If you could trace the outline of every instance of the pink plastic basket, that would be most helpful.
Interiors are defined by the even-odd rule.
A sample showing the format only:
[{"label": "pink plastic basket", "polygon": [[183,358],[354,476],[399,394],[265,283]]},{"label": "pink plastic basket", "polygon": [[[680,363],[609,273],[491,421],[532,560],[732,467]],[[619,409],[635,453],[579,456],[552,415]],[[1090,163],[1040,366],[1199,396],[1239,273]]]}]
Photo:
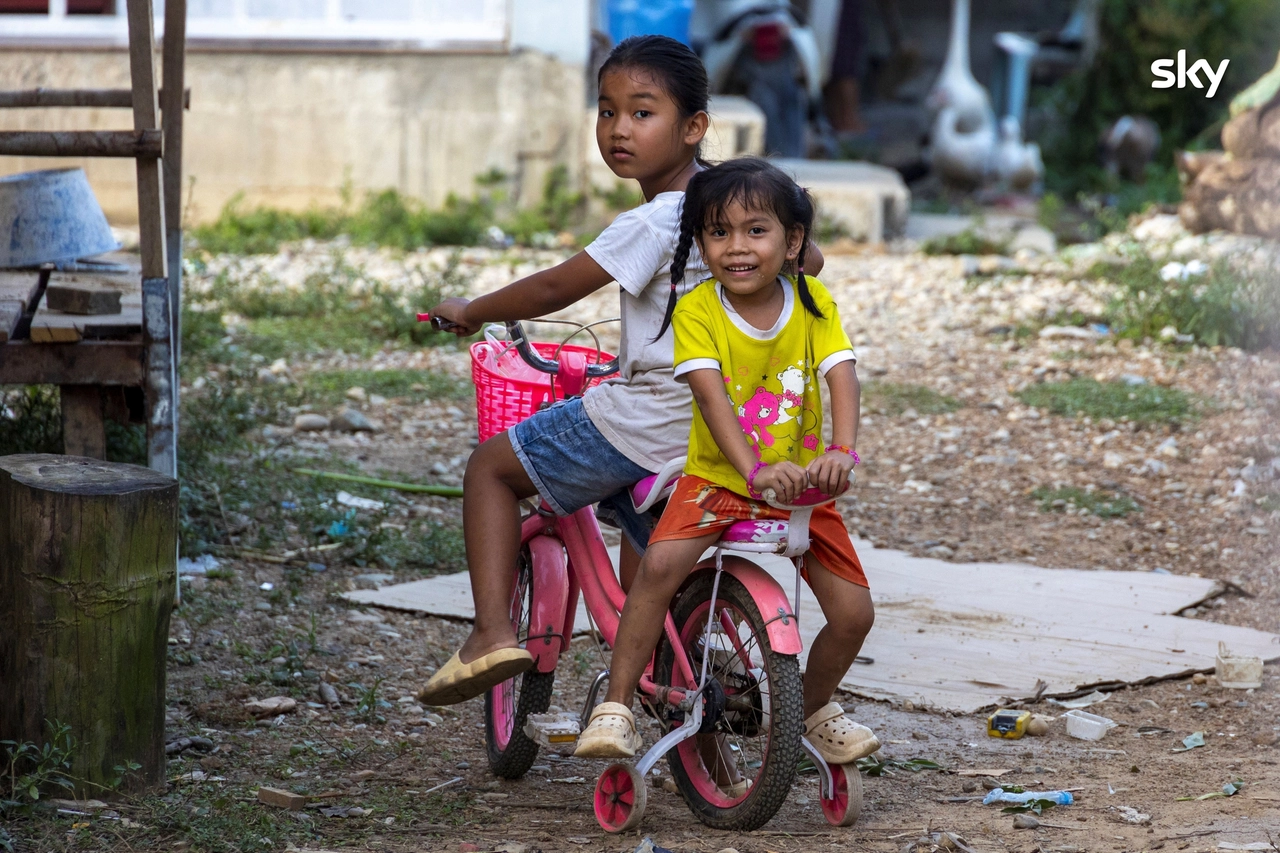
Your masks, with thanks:
[{"label": "pink plastic basket", "polygon": [[[546,405],[563,398],[563,393],[557,385],[553,393],[551,377],[538,371],[524,362],[514,347],[507,348],[503,342],[481,341],[471,345],[472,377],[475,385],[479,440],[483,441],[525,419]],[[583,354],[589,364],[610,361],[614,355],[593,348],[569,344],[562,347],[554,343],[532,342],[533,348],[544,358],[555,360],[559,351]],[[593,378],[586,383],[588,387],[598,384],[602,378]]]}]

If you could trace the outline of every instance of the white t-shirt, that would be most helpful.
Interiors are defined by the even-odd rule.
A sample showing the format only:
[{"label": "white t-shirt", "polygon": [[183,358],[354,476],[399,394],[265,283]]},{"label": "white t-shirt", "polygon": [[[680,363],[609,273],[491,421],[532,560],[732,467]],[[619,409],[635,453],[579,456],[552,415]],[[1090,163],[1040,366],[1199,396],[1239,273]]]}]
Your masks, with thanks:
[{"label": "white t-shirt", "polygon": [[[621,344],[619,354],[619,374],[584,394],[584,409],[600,433],[627,458],[652,472],[667,462],[686,453],[692,416],[692,396],[687,386],[673,379],[674,337],[670,327],[657,341],[653,341],[665,315],[670,292],[670,266],[678,240],[680,215],[684,192],[663,192],[647,203],[622,214],[584,250],[620,285]],[[711,276],[695,245],[691,249],[679,295]]]}]

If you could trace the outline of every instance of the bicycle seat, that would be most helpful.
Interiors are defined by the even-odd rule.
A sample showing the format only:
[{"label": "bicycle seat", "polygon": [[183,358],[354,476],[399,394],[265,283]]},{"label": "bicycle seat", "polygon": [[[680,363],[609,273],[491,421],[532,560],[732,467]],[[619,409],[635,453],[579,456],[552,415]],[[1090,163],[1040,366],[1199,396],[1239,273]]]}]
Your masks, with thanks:
[{"label": "bicycle seat", "polygon": [[788,520],[748,520],[737,522],[725,530],[719,542],[719,546],[727,550],[756,553],[775,553],[790,557],[797,557],[808,550],[810,545],[809,522],[814,507],[834,501],[836,497],[828,495],[816,488],[810,487],[800,494],[792,505],[778,502],[772,489],[766,489],[764,495],[766,502],[776,508],[792,511]]},{"label": "bicycle seat", "polygon": [[680,457],[667,462],[657,473],[644,478],[629,488],[633,504],[638,513],[645,512],[658,502],[670,496],[674,488],[675,481],[680,477],[687,457]]}]

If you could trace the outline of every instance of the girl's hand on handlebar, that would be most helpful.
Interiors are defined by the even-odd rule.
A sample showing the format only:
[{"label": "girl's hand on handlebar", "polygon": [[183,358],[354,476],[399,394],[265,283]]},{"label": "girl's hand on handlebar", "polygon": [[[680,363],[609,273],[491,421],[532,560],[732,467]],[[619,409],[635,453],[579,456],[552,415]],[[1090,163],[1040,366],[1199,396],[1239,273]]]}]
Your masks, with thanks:
[{"label": "girl's hand on handlebar", "polygon": [[455,297],[446,300],[430,309],[432,317],[455,325],[447,330],[461,337],[471,336],[481,330],[481,324],[472,325],[467,319],[466,310],[470,300],[459,297]]},{"label": "girl's hand on handlebar", "polygon": [[776,500],[782,503],[791,503],[809,486],[806,470],[791,462],[785,461],[771,465],[760,470],[755,477],[752,485],[757,492],[763,494],[768,488],[774,491]]},{"label": "girl's hand on handlebar", "polygon": [[819,456],[809,463],[807,470],[810,483],[825,494],[834,497],[840,495],[848,486],[850,472],[854,466],[854,461],[849,454],[839,451],[832,451]]}]

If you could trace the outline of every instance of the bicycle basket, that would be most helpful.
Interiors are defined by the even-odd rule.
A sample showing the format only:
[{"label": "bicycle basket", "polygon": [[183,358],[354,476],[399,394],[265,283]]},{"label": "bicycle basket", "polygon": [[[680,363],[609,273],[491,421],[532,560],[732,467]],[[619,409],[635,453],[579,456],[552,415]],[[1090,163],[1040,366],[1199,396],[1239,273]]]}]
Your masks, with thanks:
[{"label": "bicycle basket", "polygon": [[[543,407],[564,397],[557,386],[553,392],[552,377],[540,372],[523,361],[514,347],[496,346],[492,341],[480,341],[471,345],[472,377],[475,388],[479,439],[483,441],[525,419]],[[590,364],[610,361],[614,355],[590,347],[542,342],[532,342],[533,348],[544,358],[555,360],[559,351],[581,353]],[[599,384],[602,376],[587,381],[587,388]]]}]

